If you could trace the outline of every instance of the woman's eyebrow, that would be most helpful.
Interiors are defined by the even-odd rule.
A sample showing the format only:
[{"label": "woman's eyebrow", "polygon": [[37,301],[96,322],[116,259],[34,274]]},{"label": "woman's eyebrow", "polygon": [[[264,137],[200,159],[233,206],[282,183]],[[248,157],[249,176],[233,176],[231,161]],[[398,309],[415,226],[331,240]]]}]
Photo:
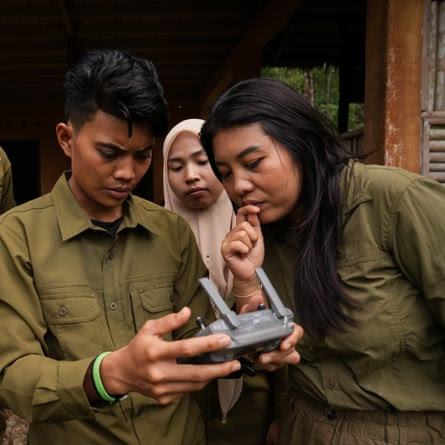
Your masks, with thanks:
[{"label": "woman's eyebrow", "polygon": [[[247,147],[239,152],[236,156],[235,159],[239,161],[240,160],[245,156],[257,150],[262,147],[259,145],[253,145],[248,147]],[[225,165],[226,163],[227,162],[221,161],[219,161],[215,160],[215,164],[218,165]]]},{"label": "woman's eyebrow", "polygon": [[[206,153],[204,151],[203,149],[197,149],[197,150],[191,153],[187,156],[193,157],[192,158],[200,156]],[[168,158],[168,162],[173,161],[183,161],[185,157],[175,156]]]},{"label": "woman's eyebrow", "polygon": [[240,152],[236,157],[237,160],[239,160],[245,156],[259,149],[260,147],[260,145],[254,145],[247,147]]},{"label": "woman's eyebrow", "polygon": [[179,157],[172,157],[167,160],[167,163],[176,162],[183,162],[183,158]]},{"label": "woman's eyebrow", "polygon": [[192,157],[197,157],[202,155],[202,154],[206,155],[205,150],[201,148],[202,149],[198,149],[192,153],[191,154]]}]

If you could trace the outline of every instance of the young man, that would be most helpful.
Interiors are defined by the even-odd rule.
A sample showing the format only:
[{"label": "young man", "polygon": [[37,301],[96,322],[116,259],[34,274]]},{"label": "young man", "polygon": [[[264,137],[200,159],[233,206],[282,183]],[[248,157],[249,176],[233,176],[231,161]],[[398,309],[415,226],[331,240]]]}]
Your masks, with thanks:
[{"label": "young man", "polygon": [[30,421],[29,444],[199,444],[205,442],[201,413],[187,393],[202,388],[211,380],[240,369],[237,361],[216,365],[178,365],[175,359],[222,348],[231,343],[228,336],[183,339],[194,335],[196,316],[211,317],[212,311],[198,281],[206,272],[191,231],[184,221],[161,207],[135,196],[131,192],[150,166],[155,139],[163,134],[167,126],[167,108],[154,66],[148,61],[117,51],[88,52],[67,75],[66,122],[57,124],[56,131],[60,146],[71,161],[71,171],[64,173],[49,194],[20,206],[0,218],[0,259],[2,270],[0,283],[0,403]]},{"label": "young man", "polygon": [[12,173],[10,161],[2,147],[0,147],[0,214],[3,213],[11,208],[15,205],[13,190]]}]

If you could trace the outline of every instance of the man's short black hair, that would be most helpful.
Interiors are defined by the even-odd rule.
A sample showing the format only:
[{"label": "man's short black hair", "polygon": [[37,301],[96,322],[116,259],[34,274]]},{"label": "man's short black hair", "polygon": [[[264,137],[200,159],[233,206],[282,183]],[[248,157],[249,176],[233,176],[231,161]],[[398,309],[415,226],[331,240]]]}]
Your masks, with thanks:
[{"label": "man's short black hair", "polygon": [[127,121],[131,136],[133,123],[144,124],[150,126],[155,136],[161,136],[167,131],[167,106],[163,91],[154,65],[151,61],[133,56],[125,51],[115,50],[94,50],[83,55],[77,64],[68,71],[65,84],[66,90],[65,115],[66,119],[71,121],[75,128],[81,128],[85,122],[90,121],[98,110]]}]

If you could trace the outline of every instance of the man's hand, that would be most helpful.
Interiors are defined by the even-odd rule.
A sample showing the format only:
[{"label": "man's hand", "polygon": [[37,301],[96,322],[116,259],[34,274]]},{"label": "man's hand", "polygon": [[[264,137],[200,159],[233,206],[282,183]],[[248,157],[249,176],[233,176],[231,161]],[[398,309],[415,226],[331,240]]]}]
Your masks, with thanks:
[{"label": "man's hand", "polygon": [[162,336],[182,326],[190,317],[191,313],[189,308],[184,308],[178,313],[168,315],[157,320],[147,321],[138,333],[127,346],[111,353],[104,358],[101,368],[102,380],[106,390],[111,395],[137,392],[154,398],[161,404],[166,404],[179,400],[184,394],[201,389],[213,379],[225,376],[240,369],[239,361],[232,361],[220,364],[203,365],[187,364],[177,364],[176,359],[180,357],[192,357],[201,353],[219,350],[229,345],[231,341],[230,337],[226,335],[213,335],[174,341],[164,341]]}]

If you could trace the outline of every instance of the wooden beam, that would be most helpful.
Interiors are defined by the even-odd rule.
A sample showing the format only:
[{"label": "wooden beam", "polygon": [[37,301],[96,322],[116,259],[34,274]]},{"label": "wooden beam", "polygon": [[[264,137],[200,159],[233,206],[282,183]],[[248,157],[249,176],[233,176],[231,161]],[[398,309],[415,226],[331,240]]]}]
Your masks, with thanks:
[{"label": "wooden beam", "polygon": [[247,77],[252,77],[256,76],[261,65],[261,53],[263,49],[267,44],[283,27],[304,2],[304,0],[282,0],[278,2],[271,0],[265,7],[261,13],[255,20],[239,43],[235,46],[221,66],[219,70],[212,77],[203,89],[201,95],[201,115],[205,116],[210,106],[216,99],[230,84]]}]

